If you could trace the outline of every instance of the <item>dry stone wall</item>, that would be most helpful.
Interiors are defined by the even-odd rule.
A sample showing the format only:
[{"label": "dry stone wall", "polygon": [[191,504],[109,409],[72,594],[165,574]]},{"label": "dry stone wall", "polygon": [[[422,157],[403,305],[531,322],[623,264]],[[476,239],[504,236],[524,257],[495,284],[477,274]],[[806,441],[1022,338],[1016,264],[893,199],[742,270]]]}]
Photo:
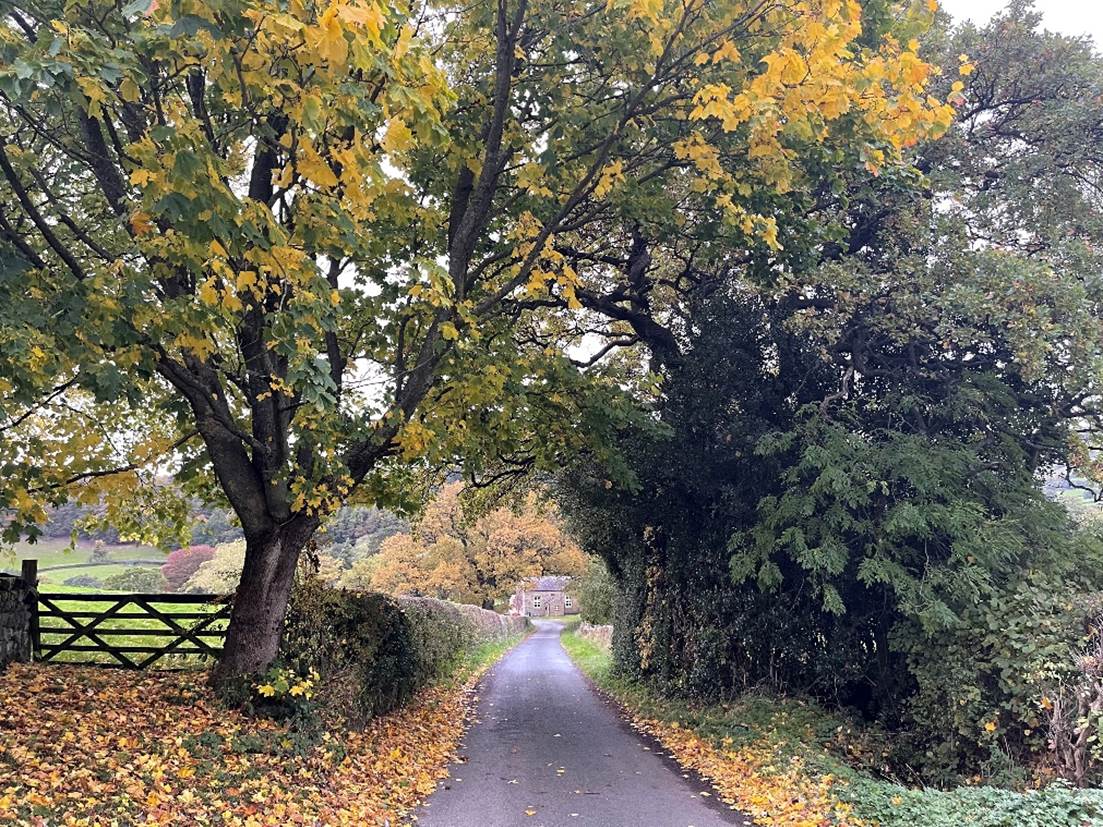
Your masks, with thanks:
[{"label": "dry stone wall", "polygon": [[31,648],[29,590],[21,578],[9,575],[0,575],[0,668],[13,661],[26,661],[30,659]]}]

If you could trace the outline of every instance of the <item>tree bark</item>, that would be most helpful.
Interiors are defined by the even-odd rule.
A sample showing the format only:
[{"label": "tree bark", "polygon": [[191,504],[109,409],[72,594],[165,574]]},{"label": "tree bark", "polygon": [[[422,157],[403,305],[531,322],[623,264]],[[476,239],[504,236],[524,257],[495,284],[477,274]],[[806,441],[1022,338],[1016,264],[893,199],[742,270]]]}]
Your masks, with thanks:
[{"label": "tree bark", "polygon": [[235,678],[262,673],[278,654],[283,622],[288,605],[299,555],[317,527],[317,520],[301,518],[262,535],[247,536],[245,560],[242,575],[235,597],[223,653],[212,675],[213,683],[219,684]]}]

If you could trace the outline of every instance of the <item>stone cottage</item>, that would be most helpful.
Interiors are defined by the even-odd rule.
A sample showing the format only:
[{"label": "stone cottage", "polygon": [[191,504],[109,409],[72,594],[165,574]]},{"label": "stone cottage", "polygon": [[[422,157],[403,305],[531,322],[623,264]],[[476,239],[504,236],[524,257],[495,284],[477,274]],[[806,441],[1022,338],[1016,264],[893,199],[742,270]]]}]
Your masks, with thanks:
[{"label": "stone cottage", "polygon": [[570,587],[571,577],[565,576],[547,575],[529,579],[510,597],[510,613],[530,617],[539,617],[573,615],[579,613],[579,602]]}]

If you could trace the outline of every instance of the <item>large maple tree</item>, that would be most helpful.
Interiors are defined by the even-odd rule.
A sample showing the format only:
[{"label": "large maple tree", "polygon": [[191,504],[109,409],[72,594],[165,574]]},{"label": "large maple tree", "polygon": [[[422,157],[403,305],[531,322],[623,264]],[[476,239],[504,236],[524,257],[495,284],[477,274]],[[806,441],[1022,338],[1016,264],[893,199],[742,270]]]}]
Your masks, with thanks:
[{"label": "large maple tree", "polygon": [[805,244],[821,243],[808,216],[842,190],[831,181],[906,166],[905,147],[945,130],[951,107],[929,95],[934,75],[911,36],[931,20],[927,3],[867,11],[856,0],[611,0],[527,0],[407,6],[366,1],[179,0],[155,4],[17,2],[0,8],[0,495],[7,540],[34,533],[46,505],[75,497],[108,503],[108,516],[134,535],[185,522],[184,494],[226,501],[242,523],[248,549],[218,676],[252,673],[273,659],[299,552],[330,512],[350,498],[386,503],[404,494],[420,471],[463,459],[469,471],[547,467],[565,450],[605,451],[601,426],[626,414],[605,391],[608,381],[572,361],[567,348],[586,335],[604,337],[596,356],[644,338],[662,358],[664,295],[752,266],[775,272]]}]

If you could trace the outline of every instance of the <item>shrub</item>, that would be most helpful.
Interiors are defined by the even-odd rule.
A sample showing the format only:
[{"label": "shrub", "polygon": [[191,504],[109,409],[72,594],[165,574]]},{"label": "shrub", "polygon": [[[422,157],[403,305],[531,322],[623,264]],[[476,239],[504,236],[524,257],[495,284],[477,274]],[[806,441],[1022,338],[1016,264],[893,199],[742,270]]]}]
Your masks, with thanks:
[{"label": "shrub", "polygon": [[581,606],[580,611],[583,620],[589,624],[603,625],[612,623],[613,603],[616,586],[605,563],[599,558],[591,557],[584,573],[576,579],[575,586]]},{"label": "shrub", "polygon": [[1080,738],[1085,728],[1078,713],[1066,720],[1086,694],[1094,696],[1099,677],[1093,675],[1092,657],[1084,653],[1085,634],[1092,628],[1099,602],[1091,584],[1098,581],[1098,554],[1085,542],[1075,571],[1057,566],[1048,571],[1034,569],[960,613],[960,622],[932,637],[913,626],[899,624],[892,644],[907,656],[907,666],[915,687],[904,708],[910,732],[897,739],[903,760],[927,769],[933,780],[947,782],[979,766],[1015,786],[1024,773],[1016,765],[1057,746],[1058,770],[1078,784],[1086,780],[1089,756],[1085,750],[1062,769],[1060,759]]},{"label": "shrub", "polygon": [[93,545],[93,548],[88,561],[96,563],[103,562],[108,562],[110,558],[110,550],[104,544],[103,540],[96,540]]},{"label": "shrub", "polygon": [[102,588],[102,582],[98,579],[89,575],[81,574],[69,578],[63,581],[65,585],[70,586],[89,588]]},{"label": "shrub", "polygon": [[1049,741],[1057,774],[1081,787],[1089,782],[1097,784],[1103,775],[1103,676],[1103,595],[1095,595],[1088,605],[1091,622],[1085,646],[1074,658],[1075,668],[1059,675],[1049,683],[1040,703],[1046,719]]},{"label": "shrub", "polygon": [[163,592],[166,588],[166,582],[159,568],[133,566],[124,571],[104,578],[101,585],[105,590],[132,592]]},{"label": "shrub", "polygon": [[202,563],[212,559],[215,554],[215,548],[208,545],[193,545],[172,551],[162,566],[161,571],[171,591],[179,591],[196,571]]},{"label": "shrub", "polygon": [[407,624],[417,684],[421,685],[441,678],[450,672],[464,652],[473,646],[477,639],[493,639],[497,637],[497,628],[487,633],[468,618],[458,605],[423,597],[400,597],[397,602]]},{"label": "shrub", "polygon": [[[327,587],[315,577],[305,577],[296,584],[286,622],[281,649],[281,662],[308,664],[321,675],[317,701],[356,725],[405,703],[417,690],[449,673],[463,654],[479,642],[505,637],[505,624],[484,618],[474,622],[470,608],[427,598],[395,598],[376,593],[346,591]],[[510,628],[523,629],[524,619],[510,620]]]},{"label": "shrub", "polygon": [[952,790],[914,789],[854,774],[845,786],[835,787],[864,823],[879,824],[885,827],[961,827],[968,824],[977,827],[1082,827],[1099,824],[1103,814],[1103,793],[1096,790],[1075,790],[1058,781],[1044,788],[1018,793],[989,786],[961,787]]},{"label": "shrub", "polygon": [[253,694],[251,701],[253,708],[263,712],[272,717],[297,717],[301,720],[307,720],[313,713],[313,706],[312,702],[320,676],[317,671],[310,667],[290,666],[279,663],[273,663],[262,677],[252,685]]},{"label": "shrub", "polygon": [[200,564],[196,571],[187,579],[183,590],[190,593],[213,594],[231,594],[235,591],[240,580],[245,554],[245,540],[240,540],[221,544],[215,547],[215,552],[212,558]]},{"label": "shrub", "polygon": [[340,584],[343,588],[355,590],[365,590],[369,588],[373,576],[380,562],[380,557],[376,554],[357,558],[348,569],[344,571]]}]

